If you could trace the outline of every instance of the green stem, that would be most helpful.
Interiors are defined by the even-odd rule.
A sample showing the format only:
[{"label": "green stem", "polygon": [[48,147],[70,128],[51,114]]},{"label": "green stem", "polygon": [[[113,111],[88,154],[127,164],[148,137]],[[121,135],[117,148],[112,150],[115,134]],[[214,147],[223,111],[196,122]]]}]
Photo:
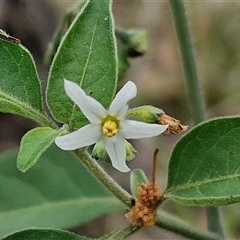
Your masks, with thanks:
[{"label": "green stem", "polygon": [[178,234],[185,237],[189,238],[193,240],[219,240],[219,236],[215,234],[211,233],[206,233],[202,232],[197,229],[194,228],[187,223],[179,219],[171,214],[167,213],[163,211],[159,211],[157,214],[157,218],[156,225],[160,227],[170,231]]},{"label": "green stem", "polygon": [[[220,214],[219,209],[213,206],[209,207],[206,207],[207,212],[208,224],[208,229],[209,231],[218,233],[221,237],[223,239],[225,238],[222,226],[221,218]],[[216,220],[217,218],[217,222]]]},{"label": "green stem", "polygon": [[56,123],[54,122],[49,118],[46,115],[42,114],[41,114],[37,112],[34,116],[34,118],[32,118],[42,126],[50,127],[54,129],[58,129],[58,127]]},{"label": "green stem", "polygon": [[[188,90],[193,116],[193,120],[195,124],[197,124],[205,119],[204,110],[204,104],[200,88],[193,50],[190,34],[186,17],[184,7],[182,0],[170,0],[170,3],[174,18],[177,33],[181,51],[181,55],[185,72]],[[209,230],[217,233],[223,237],[223,232],[219,215],[219,209],[216,207],[207,208],[208,223]]]},{"label": "green stem", "polygon": [[109,190],[120,200],[126,205],[130,208],[131,206],[131,200],[129,200],[133,197],[126,191],[105,172],[101,166],[97,163],[95,159],[92,158],[86,150],[87,149],[79,149],[81,150],[76,150],[75,153],[79,158],[85,165],[94,176]]},{"label": "green stem", "polygon": [[202,98],[198,77],[192,45],[190,34],[184,8],[184,3],[180,0],[170,0],[170,3],[174,18],[178,39],[180,44],[181,54],[184,70],[186,77],[187,84],[190,101],[194,120],[195,124],[200,122],[204,120],[204,104]]}]

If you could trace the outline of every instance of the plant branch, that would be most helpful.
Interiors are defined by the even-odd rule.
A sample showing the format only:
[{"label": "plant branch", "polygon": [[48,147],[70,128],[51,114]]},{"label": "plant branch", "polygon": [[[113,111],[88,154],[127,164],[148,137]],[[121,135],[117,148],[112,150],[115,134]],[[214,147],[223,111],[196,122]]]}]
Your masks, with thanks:
[{"label": "plant branch", "polygon": [[157,216],[157,220],[156,224],[157,226],[165,229],[178,234],[185,237],[189,238],[193,240],[219,240],[219,236],[216,234],[210,233],[206,233],[202,232],[197,229],[194,228],[187,223],[176,217],[171,214],[167,213],[163,211],[158,211]]},{"label": "plant branch", "polygon": [[225,238],[222,226],[221,218],[219,210],[220,209],[214,206],[209,206],[211,207],[206,207],[208,222],[208,230],[212,232],[218,233],[222,238],[223,239]]},{"label": "plant branch", "polygon": [[194,121],[195,124],[200,122],[204,120],[204,105],[201,92],[195,61],[192,45],[191,38],[185,13],[184,5],[182,0],[170,0],[170,4],[174,18],[175,25],[180,46],[182,60],[187,84],[189,97]]},{"label": "plant branch", "polygon": [[97,163],[95,159],[93,159],[87,151],[86,149],[80,149],[75,151],[75,153],[79,158],[85,165],[94,176],[110,191],[120,200],[126,205],[130,208],[131,206],[131,200],[129,200],[133,197],[126,191],[105,172],[101,166]]},{"label": "plant branch", "polygon": [[[197,71],[195,61],[191,39],[184,7],[182,0],[170,0],[170,4],[173,14],[177,33],[181,51],[181,55],[183,63],[185,75],[186,75],[186,79],[188,90],[189,97],[192,110],[194,124],[197,124],[205,119],[204,110],[204,103],[201,92]],[[215,207],[206,208],[208,220],[208,227],[209,231],[213,231],[217,233],[223,238],[223,231],[220,218],[219,209]]]}]

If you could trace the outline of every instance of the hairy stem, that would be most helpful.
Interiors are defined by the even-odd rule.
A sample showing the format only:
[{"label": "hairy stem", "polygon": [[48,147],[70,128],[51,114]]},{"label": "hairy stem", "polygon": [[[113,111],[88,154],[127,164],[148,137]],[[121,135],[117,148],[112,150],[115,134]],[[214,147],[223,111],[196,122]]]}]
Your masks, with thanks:
[{"label": "hairy stem", "polygon": [[170,0],[170,3],[174,18],[177,34],[180,46],[182,60],[187,83],[188,91],[192,112],[194,123],[198,123],[204,120],[204,105],[200,87],[194,56],[191,39],[183,3],[182,0]]},{"label": "hairy stem", "polygon": [[202,232],[197,229],[194,228],[187,223],[179,219],[171,214],[167,213],[163,211],[159,211],[157,215],[157,220],[156,225],[160,227],[175,233],[193,240],[219,240],[219,236],[215,234],[211,233],[206,233]]},{"label": "hairy stem", "polygon": [[[195,61],[191,39],[184,7],[182,0],[170,0],[170,4],[173,14],[177,33],[181,51],[181,55],[185,73],[188,90],[189,97],[192,111],[193,115],[193,120],[195,124],[199,123],[205,119],[204,110],[204,104],[201,92],[197,71]],[[208,227],[209,231],[217,232],[223,238],[223,232],[219,215],[219,208],[215,207],[206,208],[207,212],[208,220]]]},{"label": "hairy stem", "polygon": [[132,196],[126,191],[105,172],[101,166],[97,163],[95,159],[93,159],[90,155],[86,150],[87,149],[79,149],[81,150],[76,150],[75,153],[79,158],[85,165],[94,176],[110,191],[120,200],[126,205],[131,208],[131,200]]},{"label": "hairy stem", "polygon": [[222,226],[221,218],[219,209],[216,207],[212,206],[210,207],[206,207],[208,222],[208,229],[209,231],[218,233],[222,238],[223,239],[225,238]]}]

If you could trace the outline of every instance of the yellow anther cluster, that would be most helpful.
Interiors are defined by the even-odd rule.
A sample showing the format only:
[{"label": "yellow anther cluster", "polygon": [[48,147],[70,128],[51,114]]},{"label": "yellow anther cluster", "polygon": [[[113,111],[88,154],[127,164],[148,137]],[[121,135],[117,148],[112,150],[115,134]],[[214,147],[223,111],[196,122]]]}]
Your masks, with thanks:
[{"label": "yellow anther cluster", "polygon": [[108,120],[107,120],[103,123],[102,128],[102,130],[103,134],[107,136],[107,137],[111,137],[115,136],[118,132],[118,125],[116,121],[110,119]]}]

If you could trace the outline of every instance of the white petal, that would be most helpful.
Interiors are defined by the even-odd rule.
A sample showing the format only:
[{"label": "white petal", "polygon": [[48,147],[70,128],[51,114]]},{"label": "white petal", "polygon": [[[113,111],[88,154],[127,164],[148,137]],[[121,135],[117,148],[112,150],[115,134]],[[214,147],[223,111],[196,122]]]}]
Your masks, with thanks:
[{"label": "white petal", "polygon": [[79,85],[73,82],[66,80],[64,80],[64,84],[65,90],[67,94],[81,110],[83,113],[91,123],[95,123],[96,124],[101,122],[101,118],[106,116],[106,111],[104,108],[98,101],[91,97],[87,96],[85,92],[79,87]]},{"label": "white petal", "polygon": [[122,172],[126,172],[130,171],[126,164],[126,151],[124,143],[124,139],[120,138],[115,141],[111,141],[111,138],[107,138],[104,140],[107,153],[108,153],[112,163],[113,167]]},{"label": "white petal", "polygon": [[78,130],[63,136],[60,136],[55,139],[55,142],[58,147],[64,150],[76,150],[76,149],[92,145],[93,144],[100,140],[101,134],[100,129],[100,125],[93,124],[89,124],[79,129]]},{"label": "white petal", "polygon": [[117,114],[124,115],[125,117],[127,109],[126,106],[128,103],[128,101],[135,97],[137,93],[137,88],[135,84],[131,81],[128,81],[116,95],[110,106],[109,111],[110,114],[113,115]]},{"label": "white petal", "polygon": [[140,122],[132,120],[126,120],[126,121],[122,123],[122,131],[121,131],[125,139],[134,139],[151,137],[156,136],[162,133],[167,129],[168,125],[150,124],[142,122]]},{"label": "white petal", "polygon": [[121,121],[125,121],[126,115],[129,108],[129,106],[127,105],[123,106],[122,107],[119,112],[118,111],[117,118]]}]

